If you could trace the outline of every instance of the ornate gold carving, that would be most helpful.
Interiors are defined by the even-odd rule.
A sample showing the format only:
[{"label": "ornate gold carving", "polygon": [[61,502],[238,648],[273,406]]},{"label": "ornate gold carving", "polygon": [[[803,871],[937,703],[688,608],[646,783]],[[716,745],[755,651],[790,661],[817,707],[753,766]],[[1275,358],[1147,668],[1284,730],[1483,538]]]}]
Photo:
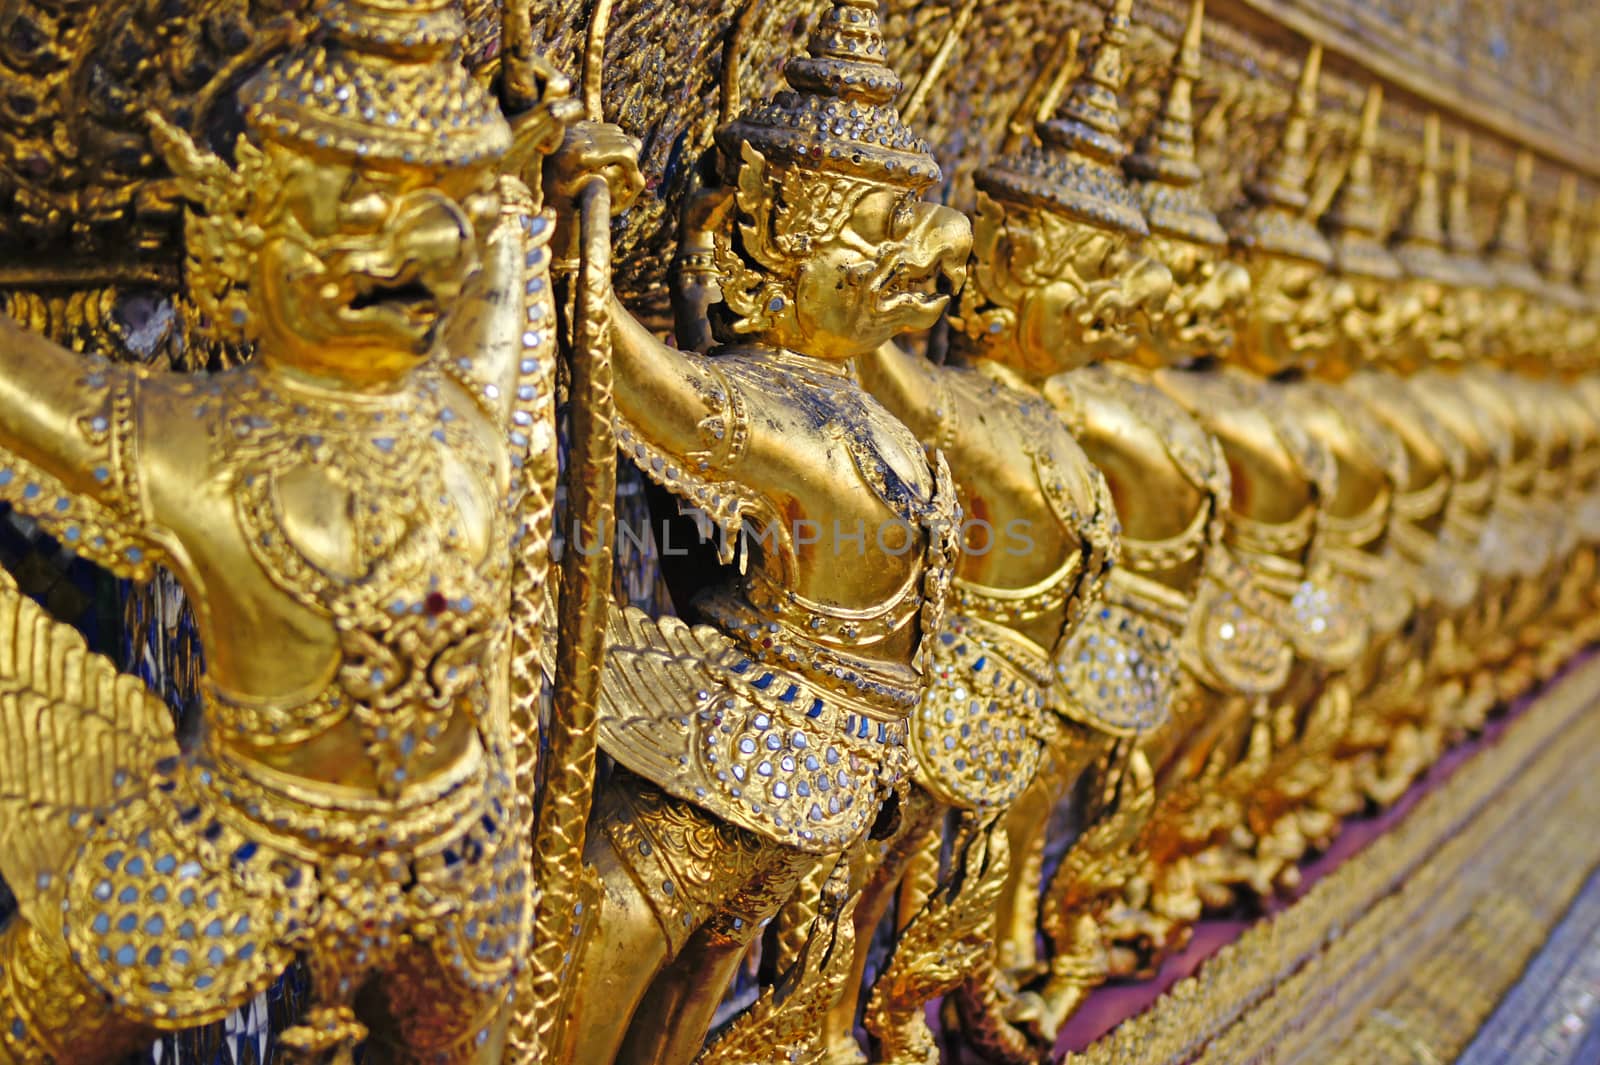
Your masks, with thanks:
[{"label": "ornate gold carving", "polygon": [[[1136,1060],[1160,1063],[1193,1060],[1196,1046],[1207,1047],[1201,1059],[1223,1062],[1286,1038],[1296,1045],[1335,1048],[1347,1038],[1359,1048],[1368,1036],[1359,1025],[1352,1033],[1352,1017],[1371,1018],[1379,995],[1407,979],[1408,967],[1379,983],[1349,979],[1351,974],[1379,959],[1397,957],[1389,946],[1409,929],[1454,928],[1452,921],[1424,921],[1442,903],[1463,915],[1479,900],[1503,900],[1497,863],[1477,861],[1530,810],[1545,810],[1547,801],[1572,812],[1535,818],[1550,827],[1539,852],[1562,869],[1560,879],[1571,888],[1593,867],[1593,857],[1567,846],[1566,817],[1577,817],[1595,801],[1563,753],[1587,715],[1597,677],[1592,667],[1579,671],[1545,693],[1500,743],[1489,745],[1390,831],[1328,876],[1288,910],[1249,929],[1192,976],[1173,986],[1149,1011],[1125,1023],[1099,1043],[1064,1059],[1072,1065],[1089,1065]],[[1509,845],[1504,858],[1529,871],[1550,867],[1518,845]],[[1458,1040],[1454,1017],[1430,1032]],[[1397,956],[1426,960],[1431,952],[1419,944]],[[1311,993],[1319,986],[1349,989],[1335,998]],[[1488,951],[1480,959],[1509,976]]]},{"label": "ornate gold carving", "polygon": [[[1589,19],[1564,0],[1513,0],[1445,18],[1373,0],[1134,3],[568,0],[540,5],[444,0],[0,0],[0,307],[21,326],[0,325],[0,493],[13,528],[132,582],[130,619],[198,635],[125,661],[192,706],[178,716],[31,600],[36,559],[0,578],[0,840],[17,911],[0,933],[0,1058],[95,1061],[235,1009],[295,964],[311,998],[277,1044],[292,1061],[347,1062],[363,1039],[374,1060],[930,1062],[959,1040],[1000,1061],[1036,1061],[1102,981],[1152,973],[1204,911],[1277,895],[1353,813],[1393,802],[1447,750],[1599,637],[1600,231],[1591,200],[1600,128],[1570,109],[1595,76]],[[1203,1017],[1171,1004],[1123,1028],[1090,1061],[1180,1015],[1187,1032],[1139,1050],[1216,1057],[1307,1051],[1337,1005],[1364,1015],[1339,1054],[1381,1053],[1374,1004],[1432,1026],[1401,982],[1347,980],[1381,937],[1433,950],[1424,904],[1528,948],[1534,932],[1450,883],[1471,850],[1516,865],[1498,801],[1533,825],[1570,793],[1526,787],[1497,761],[1459,785],[1474,822],[1424,802],[1422,827],[1381,842],[1327,890],[1223,955]],[[1507,741],[1548,784],[1553,716],[1537,706]],[[1538,896],[1552,907],[1579,871],[1569,854]],[[1323,912],[1349,927],[1320,963]],[[659,532],[617,521],[677,506]],[[644,490],[616,508],[618,461]],[[683,556],[668,545],[692,522],[702,541]],[[1437,1046],[1454,1048],[1466,1029],[1438,1021]],[[613,551],[633,567],[610,598]]]},{"label": "ornate gold carving", "polygon": [[[7,496],[116,569],[142,576],[158,561],[172,568],[195,602],[207,656],[205,726],[191,750],[125,715],[162,713],[35,611],[20,607],[12,637],[12,679],[45,685],[17,723],[38,737],[16,749],[47,761],[6,779],[48,818],[77,810],[55,828],[57,854],[12,850],[6,876],[60,905],[23,911],[28,931],[66,958],[42,996],[88,982],[96,994],[71,1026],[104,1038],[75,1058],[112,1056],[143,1028],[172,1029],[217,1018],[254,996],[299,952],[310,967],[315,1009],[285,1042],[334,1053],[367,1035],[464,1062],[498,1055],[513,968],[524,947],[531,900],[527,842],[516,830],[505,702],[507,598],[515,565],[533,569],[518,585],[539,597],[546,558],[512,560],[506,514],[530,495],[544,503],[524,512],[537,543],[554,494],[553,344],[543,219],[515,181],[494,174],[513,137],[497,108],[450,57],[462,25],[448,3],[410,12],[402,35],[393,8],[354,0],[329,6],[316,30],[248,80],[241,91],[249,133],[229,166],[160,118],[151,119],[192,210],[190,273],[259,340],[259,363],[195,381],[89,362],[7,326]],[[85,761],[83,728],[69,744],[39,743],[83,714],[112,715],[121,738]],[[371,973],[386,974],[386,1007],[358,998]],[[458,120],[445,137],[421,113],[443,104]],[[56,645],[59,665],[34,673],[36,640]],[[43,1026],[28,1037],[48,1047],[64,1036]]]},{"label": "ornate gold carving", "polygon": [[[576,988],[563,1054],[579,1061],[613,1053],[622,1038],[683,1052],[704,1037],[716,985],[683,996],[671,966],[701,950],[728,951],[746,944],[782,900],[768,883],[753,907],[728,910],[775,865],[805,854],[839,854],[860,840],[906,772],[906,721],[923,685],[948,592],[957,523],[944,461],[929,462],[914,439],[856,384],[851,365],[903,331],[931,326],[947,303],[934,283],[959,276],[971,239],[960,215],[918,200],[939,170],[892,106],[900,82],[885,66],[875,10],[863,0],[840,0],[812,34],[808,55],[786,65],[791,90],[754,105],[718,134],[733,203],[713,241],[718,286],[708,314],[718,345],[709,359],[664,347],[620,311],[613,332],[619,370],[617,403],[622,444],[649,478],[690,503],[703,503],[726,539],[720,556],[744,571],[700,597],[699,611],[713,626],[693,629],[628,613],[614,620],[601,722],[602,747],[679,802],[752,834],[753,863],[730,863],[719,845],[701,859],[713,874],[680,922],[662,903],[688,872],[657,886],[639,859],[660,845],[630,846],[613,831],[600,869],[608,889],[596,935],[574,961]],[[557,185],[602,165],[631,166],[631,149],[606,127],[590,127],[556,156]],[[798,520],[825,528],[862,527],[865,565],[844,585],[828,554],[809,550]],[[656,920],[606,922],[619,877],[642,884]],[[621,986],[627,1002],[642,999],[630,1035],[608,999]],[[740,545],[746,521],[758,525],[759,550]],[[831,476],[818,480],[813,453],[830,455]],[[736,935],[724,927],[723,911],[738,915]],[[900,526],[892,545],[880,533],[885,524]],[[703,948],[696,932],[720,937]],[[718,432],[739,442],[720,449]]]}]

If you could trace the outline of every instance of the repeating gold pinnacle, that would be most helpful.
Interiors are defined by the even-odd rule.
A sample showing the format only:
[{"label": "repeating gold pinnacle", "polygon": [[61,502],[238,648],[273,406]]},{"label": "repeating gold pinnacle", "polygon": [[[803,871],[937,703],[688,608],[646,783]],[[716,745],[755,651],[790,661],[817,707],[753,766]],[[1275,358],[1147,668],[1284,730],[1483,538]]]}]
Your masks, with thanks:
[{"label": "repeating gold pinnacle", "polygon": [[1318,106],[1318,86],[1323,50],[1319,43],[1312,45],[1304,62],[1284,127],[1274,153],[1267,159],[1259,176],[1247,186],[1249,194],[1258,201],[1302,210],[1308,203],[1306,187],[1309,176],[1308,156],[1310,127]]},{"label": "repeating gold pinnacle", "polygon": [[1124,77],[1124,55],[1130,21],[1131,0],[1119,0],[1106,16],[1094,53],[1056,115],[1036,124],[1037,141],[981,170],[976,176],[977,186],[995,197],[1038,205],[1092,225],[1144,237],[1149,231],[1145,216],[1120,166],[1125,152],[1118,96]]},{"label": "repeating gold pinnacle", "polygon": [[1152,233],[1211,246],[1225,245],[1227,237],[1214,213],[1206,206],[1196,187],[1203,176],[1196,161],[1192,106],[1192,91],[1199,77],[1204,16],[1204,0],[1192,0],[1184,35],[1173,63],[1170,83],[1154,122],[1123,166],[1136,180],[1137,191]]},{"label": "repeating gold pinnacle", "polygon": [[937,182],[942,174],[926,143],[907,127],[894,103],[904,85],[889,65],[876,0],[836,0],[824,14],[810,40],[808,54],[785,63],[784,76],[792,89],[759,103],[716,134],[727,159],[737,165],[743,143],[755,147],[767,159],[800,168],[874,180],[921,191]]},{"label": "repeating gold pinnacle", "polygon": [[1423,245],[1442,249],[1446,239],[1443,222],[1443,208],[1438,170],[1442,166],[1440,120],[1437,112],[1428,114],[1424,122],[1422,161],[1418,173],[1414,198],[1396,233],[1398,245],[1402,247]]},{"label": "repeating gold pinnacle", "polygon": [[1541,287],[1541,279],[1532,264],[1527,202],[1534,166],[1534,158],[1530,151],[1522,149],[1516,158],[1511,186],[1502,202],[1495,234],[1488,248],[1490,263],[1501,285],[1526,292],[1538,292]]},{"label": "repeating gold pinnacle", "polygon": [[1265,161],[1257,178],[1245,184],[1247,203],[1228,217],[1227,226],[1231,240],[1242,248],[1274,256],[1299,259],[1326,265],[1332,261],[1332,248],[1303,213],[1309,201],[1307,190],[1310,166],[1308,157],[1310,126],[1316,111],[1322,52],[1321,44],[1313,44],[1304,62],[1282,133],[1273,153]]},{"label": "repeating gold pinnacle", "polygon": [[1335,267],[1347,275],[1393,279],[1404,273],[1401,264],[1384,246],[1380,238],[1383,228],[1383,209],[1373,184],[1373,155],[1376,148],[1383,94],[1381,86],[1373,83],[1366,94],[1357,136],[1348,168],[1331,208],[1324,214],[1323,225],[1332,240]]},{"label": "repeating gold pinnacle", "polygon": [[1466,133],[1457,136],[1453,146],[1451,187],[1448,194],[1446,224],[1446,243],[1463,283],[1481,287],[1493,284],[1493,278],[1481,255],[1481,249],[1471,211],[1471,142]]}]

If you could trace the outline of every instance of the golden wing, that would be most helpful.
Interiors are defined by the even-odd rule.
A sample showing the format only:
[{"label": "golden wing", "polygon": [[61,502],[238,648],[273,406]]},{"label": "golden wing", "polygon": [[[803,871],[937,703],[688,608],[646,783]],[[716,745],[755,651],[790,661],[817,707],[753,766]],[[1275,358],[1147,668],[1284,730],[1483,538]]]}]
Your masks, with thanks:
[{"label": "golden wing", "polygon": [[884,783],[905,769],[905,749],[880,721],[874,738],[870,721],[856,703],[814,684],[801,672],[746,656],[726,634],[706,625],[692,627],[675,618],[654,619],[634,608],[613,608],[607,624],[607,648],[597,725],[600,746],[612,759],[674,797],[765,838],[815,855],[833,853],[857,840],[875,817]]},{"label": "golden wing", "polygon": [[111,661],[88,650],[81,635],[21,594],[11,576],[0,569],[0,870],[30,924],[52,919],[41,908],[57,897],[51,889],[78,849],[94,811],[105,808],[123,794],[145,785],[157,762],[179,754],[170,710],[138,678],[119,672]]},{"label": "golden wing", "polygon": [[696,732],[688,719],[708,693],[720,692],[723,682],[716,665],[729,663],[739,655],[725,636],[708,626],[690,626],[673,617],[654,619],[636,608],[613,606],[607,624],[607,649],[601,695],[600,742],[608,754],[642,776],[660,783],[686,772],[685,758],[693,761]]}]

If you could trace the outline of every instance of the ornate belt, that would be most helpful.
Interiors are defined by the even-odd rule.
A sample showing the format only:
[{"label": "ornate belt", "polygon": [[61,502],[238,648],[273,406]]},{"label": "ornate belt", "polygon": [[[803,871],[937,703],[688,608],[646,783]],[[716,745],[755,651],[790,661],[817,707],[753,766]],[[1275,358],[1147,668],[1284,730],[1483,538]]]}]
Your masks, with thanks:
[{"label": "ornate belt", "polygon": [[968,809],[1003,807],[1014,799],[1032,779],[1038,761],[1051,676],[1045,652],[1033,642],[1004,627],[984,620],[957,615],[950,618],[933,646],[931,683],[909,725],[916,781],[947,805]]}]

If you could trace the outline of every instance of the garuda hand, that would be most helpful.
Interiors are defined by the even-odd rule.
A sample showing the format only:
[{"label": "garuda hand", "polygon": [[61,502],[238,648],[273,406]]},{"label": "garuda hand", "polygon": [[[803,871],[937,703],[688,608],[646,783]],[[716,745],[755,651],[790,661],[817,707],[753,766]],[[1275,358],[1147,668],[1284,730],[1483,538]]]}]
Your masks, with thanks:
[{"label": "garuda hand", "polygon": [[513,145],[503,165],[505,172],[522,180],[538,198],[541,188],[541,171],[546,157],[560,147],[567,127],[582,117],[582,104],[572,96],[569,80],[542,56],[534,56],[530,64],[536,92],[536,102],[510,116],[513,134]]},{"label": "garuda hand", "polygon": [[645,182],[638,164],[640,142],[613,124],[584,121],[570,125],[559,148],[545,160],[543,180],[547,199],[558,215],[555,245],[562,257],[570,260],[575,250],[578,198],[588,184],[596,179],[605,181],[610,190],[612,212],[620,212],[627,209],[644,189]]}]

